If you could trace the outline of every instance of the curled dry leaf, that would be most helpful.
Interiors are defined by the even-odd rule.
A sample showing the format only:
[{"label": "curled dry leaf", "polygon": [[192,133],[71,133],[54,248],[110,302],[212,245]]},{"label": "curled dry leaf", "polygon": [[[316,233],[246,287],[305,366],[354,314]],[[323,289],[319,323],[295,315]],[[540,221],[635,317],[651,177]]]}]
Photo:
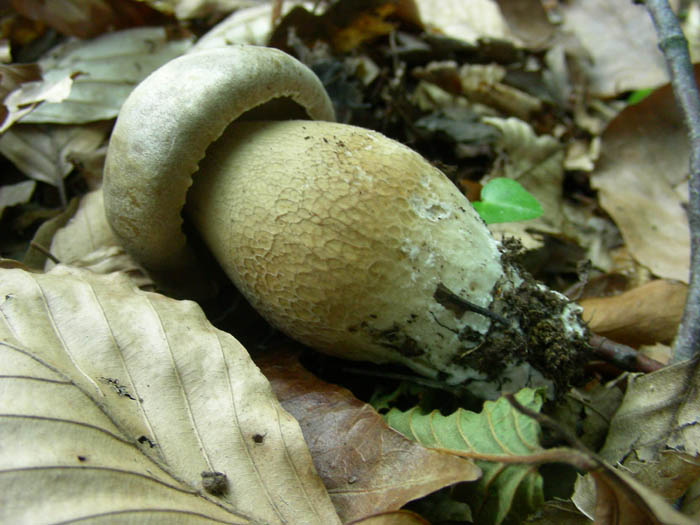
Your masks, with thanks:
[{"label": "curled dry leaf", "polygon": [[280,407],[267,382],[236,339],[212,327],[196,304],[137,290],[121,273],[104,276],[60,266],[48,274],[33,274],[20,270],[0,270],[0,360],[2,364],[0,422],[3,444],[0,450],[0,521],[4,523],[32,523],[91,519],[159,521],[179,524],[208,519],[228,523],[315,523],[325,525],[339,522],[328,496],[314,469],[298,423]]},{"label": "curled dry leaf", "polygon": [[285,409],[298,419],[307,441],[316,467],[343,521],[360,520],[379,512],[397,509],[406,503],[451,484],[478,479],[480,471],[472,462],[427,449],[405,438],[390,428],[373,408],[357,399],[346,389],[323,382],[302,367],[295,356],[285,348],[272,353],[268,353],[257,363],[271,382],[272,388]]},{"label": "curled dry leaf", "polygon": [[694,525],[695,521],[677,511],[659,495],[643,485],[621,469],[616,469],[604,464],[600,468],[577,480],[575,493],[572,499],[578,508],[598,525]]},{"label": "curled dry leaf", "polygon": [[584,309],[583,318],[594,333],[607,337],[615,341],[632,346],[646,345],[658,342],[668,343],[675,337],[683,312],[688,286],[678,282],[663,280],[655,280],[616,296],[581,299],[579,303]]},{"label": "curled dry leaf", "polygon": [[603,135],[600,161],[591,178],[591,185],[597,189],[601,206],[608,212],[619,228],[630,253],[638,261],[659,277],[687,282],[689,277],[689,229],[683,194],[677,189],[686,185],[689,162],[689,144],[685,128],[670,86],[665,86],[637,104],[626,108],[611,122]]},{"label": "curled dry leaf", "polygon": [[61,103],[69,96],[73,83],[74,75],[65,72],[61,72],[49,78],[28,81],[20,85],[4,98],[4,117],[0,132],[5,132],[14,124],[33,111],[41,103]]}]

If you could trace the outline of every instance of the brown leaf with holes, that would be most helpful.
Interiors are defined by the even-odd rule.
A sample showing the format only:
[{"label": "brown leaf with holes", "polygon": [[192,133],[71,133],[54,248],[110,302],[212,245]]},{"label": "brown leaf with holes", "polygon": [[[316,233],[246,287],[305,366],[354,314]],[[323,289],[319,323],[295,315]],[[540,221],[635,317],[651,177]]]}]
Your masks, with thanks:
[{"label": "brown leaf with holes", "polygon": [[269,380],[276,395],[284,408],[298,420],[312,455],[314,465],[327,489],[339,515],[344,522],[362,519],[383,511],[396,510],[407,502],[457,482],[476,480],[480,475],[480,470],[471,462],[443,453],[427,449],[407,439],[388,427],[379,414],[371,407],[355,398],[348,390],[319,380],[299,364],[297,355],[288,348],[281,348],[276,351],[267,353],[262,360],[255,361]]}]

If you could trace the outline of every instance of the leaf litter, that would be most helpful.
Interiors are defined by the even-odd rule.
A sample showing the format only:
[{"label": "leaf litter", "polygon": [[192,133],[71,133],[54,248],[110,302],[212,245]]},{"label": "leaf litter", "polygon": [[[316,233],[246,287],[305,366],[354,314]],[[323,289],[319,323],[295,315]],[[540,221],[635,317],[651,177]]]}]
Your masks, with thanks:
[{"label": "leaf litter", "polygon": [[[58,267],[45,275],[16,270],[0,270],[3,294],[0,348],[3,354],[3,447],[0,453],[2,493],[0,515],[5,522],[43,522],[47,515],[54,520],[83,519],[100,515],[156,517],[165,512],[174,522],[189,523],[192,518],[237,523],[338,523],[335,511],[316,473],[297,422],[280,407],[267,382],[234,338],[213,328],[195,304],[137,290],[123,274],[100,276],[86,270]],[[203,473],[219,472],[223,477],[216,492],[202,485]],[[256,435],[265,435],[264,442],[257,443]]]},{"label": "leaf litter", "polygon": [[[644,8],[626,1],[304,2],[156,1],[139,2],[143,9],[157,9],[171,18],[168,26],[95,32],[95,39],[66,41],[50,51],[29,54],[29,70],[3,73],[3,97],[8,114],[0,142],[32,136],[16,147],[14,185],[24,173],[34,179],[18,187],[27,193],[8,202],[0,222],[3,254],[11,252],[10,238],[30,239],[44,210],[62,206],[53,188],[65,185],[67,199],[85,192],[86,176],[73,168],[83,159],[99,166],[99,139],[70,153],[52,138],[86,123],[114,118],[124,98],[149,70],[187,50],[205,30],[214,29],[194,46],[228,45],[236,42],[266,43],[270,39],[311,66],[325,83],[344,121],[377,129],[410,145],[442,168],[474,201],[488,180],[502,175],[516,180],[540,201],[544,216],[525,222],[503,224],[497,235],[514,235],[527,247],[522,262],[549,285],[581,298],[592,327],[634,347],[671,340],[676,329],[688,275],[686,204],[687,142],[668,86],[653,92],[638,104],[627,106],[628,94],[668,82]],[[170,444],[143,427],[143,421],[121,408],[153,398],[135,394],[121,367],[107,360],[117,371],[83,374],[63,359],[61,367],[45,369],[42,359],[20,363],[20,373],[33,386],[20,388],[16,404],[3,402],[3,410],[28,415],[33,405],[20,401],[30,395],[44,396],[34,409],[47,411],[54,394],[42,394],[44,386],[63,385],[82,413],[67,413],[59,445],[49,444],[54,432],[29,419],[19,430],[37,440],[31,455],[24,449],[16,454],[16,461],[45,461],[56,477],[31,478],[30,489],[53,495],[11,509],[38,517],[91,502],[96,509],[111,503],[99,494],[104,489],[138,493],[135,503],[150,506],[156,497],[185,510],[232,521],[281,519],[269,503],[236,507],[241,483],[233,484],[229,468],[203,464],[199,453],[180,458]],[[697,473],[697,407],[692,397],[676,400],[693,374],[677,367],[610,384],[621,371],[591,366],[589,382],[570,393],[578,400],[562,405],[556,415],[612,464],[622,463],[628,474],[605,467],[590,474],[588,489],[578,487],[573,500],[587,514],[602,523],[687,523],[663,501],[683,496]],[[289,511],[309,523],[309,505],[360,523],[421,523],[417,516],[391,510],[457,479],[476,475],[470,468],[447,474],[424,448],[409,452],[425,459],[423,476],[394,480],[371,465],[407,469],[400,458],[380,449],[368,462],[351,457],[345,464],[366,473],[349,485],[346,477],[319,465],[340,452],[343,438],[326,428],[346,403],[350,420],[361,412],[379,437],[378,415],[348,393],[303,375],[304,396],[315,396],[318,415],[293,412],[304,406],[294,395],[283,403],[299,419],[306,444],[295,431],[294,458],[304,458],[312,502]],[[51,303],[33,297],[25,305],[24,334],[44,329],[30,327],[29,319],[42,322],[55,305],[64,317],[77,307],[63,305],[90,282],[136,293],[136,286],[150,288],[150,278],[115,243],[101,213],[98,196],[75,202],[75,210],[40,228],[26,261],[34,268],[54,267],[45,251],[76,269],[59,266],[45,275],[62,292],[50,295]],[[443,518],[490,523],[520,515],[510,515],[514,487],[482,489],[487,477],[445,489],[421,501],[429,506],[431,498],[444,510]],[[553,500],[547,481],[569,487],[550,472],[531,466],[519,487],[532,487],[524,499],[558,524],[584,517],[575,508]],[[98,350],[109,339],[140,340],[121,319],[109,325],[109,337],[91,327],[66,329],[56,348],[91,345]],[[464,399],[459,409],[429,388],[415,385],[413,403],[444,411],[434,419],[452,422],[467,409],[477,417],[493,409]],[[83,464],[92,461],[81,442],[110,468],[122,461],[148,472],[136,484],[114,484],[114,477],[94,475]],[[194,380],[203,366],[189,363],[178,395],[198,400],[197,417],[209,419],[209,406],[201,396],[215,385]],[[101,20],[117,20],[111,0],[65,1],[83,12],[99,7]],[[387,482],[380,497],[372,492],[339,494],[327,485],[344,479],[346,486]],[[85,429],[105,428],[121,439],[122,455],[102,447]],[[160,333],[191,342],[195,352],[205,352],[202,335],[182,335],[182,327],[164,323]],[[115,27],[142,25],[151,15],[128,6]],[[175,421],[174,440],[192,441],[192,417],[183,425],[182,404]],[[91,29],[79,16],[72,21],[60,14],[57,26],[65,35]],[[696,50],[699,18],[694,5],[683,22]],[[254,425],[272,428],[282,413],[281,408],[259,414]],[[484,472],[525,466],[479,461]],[[36,353],[39,347],[16,345],[15,333],[1,338],[5,352],[8,344]],[[483,490],[481,500],[467,504],[461,490]],[[295,384],[296,365],[272,382]],[[436,438],[447,439],[455,429],[451,422],[437,431]],[[27,51],[15,36],[8,42],[12,52]],[[133,432],[124,433],[116,414],[125,416]],[[241,449],[225,447],[222,455],[239,457]],[[557,444],[529,441],[535,451]],[[40,282],[43,276],[26,273],[25,282]],[[513,438],[511,430],[499,430],[498,439]],[[18,303],[6,294],[2,310]],[[42,148],[42,134],[50,139],[53,149]],[[229,457],[221,459],[233,469],[241,467]],[[149,330],[144,330],[150,345],[159,348]],[[236,9],[221,27],[213,24]],[[466,437],[479,436],[479,430],[467,428]],[[57,358],[61,351],[40,350]],[[255,430],[268,443],[268,434]]]}]

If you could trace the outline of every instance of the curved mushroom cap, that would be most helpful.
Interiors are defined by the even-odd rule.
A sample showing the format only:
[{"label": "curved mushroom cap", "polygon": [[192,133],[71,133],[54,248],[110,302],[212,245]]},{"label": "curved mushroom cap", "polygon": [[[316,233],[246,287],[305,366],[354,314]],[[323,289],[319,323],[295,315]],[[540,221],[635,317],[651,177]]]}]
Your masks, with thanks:
[{"label": "curved mushroom cap", "polygon": [[503,275],[498,246],[468,201],[447,177],[412,150],[378,133],[349,125],[307,121],[242,122],[229,129],[208,151],[188,197],[186,211],[221,266],[256,309],[285,333],[319,350],[352,359],[402,362],[422,373],[455,373],[454,358],[480,343],[490,326],[489,318],[460,308],[458,297],[486,308],[491,304],[493,287]]},{"label": "curved mushroom cap", "polygon": [[268,118],[306,118],[334,121],[332,105],[321,83],[311,70],[290,56],[275,49],[251,46],[233,46],[187,54],[169,62],[147,77],[132,93],[122,107],[109,144],[104,173],[104,196],[107,219],[124,248],[148,269],[170,272],[192,263],[183,232],[181,213],[192,176],[210,144],[217,139],[230,124],[243,114],[261,106],[267,109]]}]

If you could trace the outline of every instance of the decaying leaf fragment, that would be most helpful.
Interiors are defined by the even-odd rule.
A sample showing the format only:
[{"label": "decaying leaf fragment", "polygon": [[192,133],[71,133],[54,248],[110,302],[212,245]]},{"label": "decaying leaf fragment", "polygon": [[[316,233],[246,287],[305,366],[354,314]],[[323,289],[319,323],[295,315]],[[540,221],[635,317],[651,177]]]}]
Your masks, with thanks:
[{"label": "decaying leaf fragment", "polygon": [[[263,377],[240,344],[228,334],[212,328],[197,305],[138,290],[121,274],[102,276],[61,266],[46,274],[33,274],[20,270],[0,270],[0,387],[4,395],[0,399],[0,523],[37,523],[47,521],[78,521],[83,519],[156,520],[178,523],[208,520],[230,523],[340,523],[314,467],[297,422],[281,408]],[[223,473],[216,491],[208,490],[202,473]]]}]

